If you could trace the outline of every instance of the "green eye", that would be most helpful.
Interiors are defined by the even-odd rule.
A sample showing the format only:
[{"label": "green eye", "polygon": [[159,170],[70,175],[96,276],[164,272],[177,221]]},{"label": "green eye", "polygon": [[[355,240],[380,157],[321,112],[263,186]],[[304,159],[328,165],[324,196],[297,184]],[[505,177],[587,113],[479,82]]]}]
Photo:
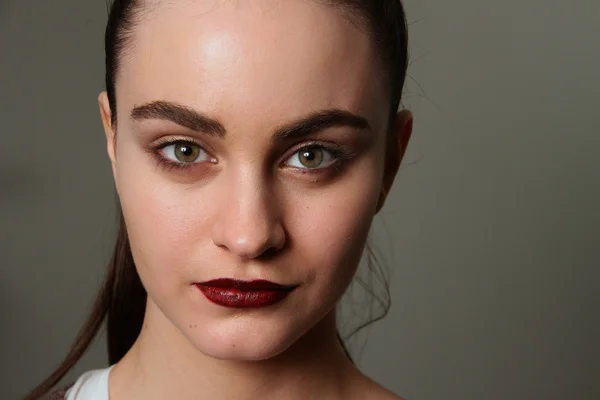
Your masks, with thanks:
[{"label": "green eye", "polygon": [[301,149],[292,156],[286,164],[293,167],[304,169],[317,169],[325,167],[335,160],[335,157],[328,151],[321,147],[314,146]]},{"label": "green eye", "polygon": [[165,157],[170,161],[178,163],[195,163],[205,161],[210,158],[206,151],[196,144],[185,142],[175,142],[164,147],[162,151]]},{"label": "green eye", "polygon": [[308,168],[318,168],[324,158],[323,150],[319,149],[307,149],[299,152],[298,158],[302,165],[306,166]]},{"label": "green eye", "polygon": [[178,161],[185,162],[194,162],[198,156],[200,152],[199,146],[192,145],[185,143],[180,144],[176,144],[174,148],[175,157],[176,157]]}]

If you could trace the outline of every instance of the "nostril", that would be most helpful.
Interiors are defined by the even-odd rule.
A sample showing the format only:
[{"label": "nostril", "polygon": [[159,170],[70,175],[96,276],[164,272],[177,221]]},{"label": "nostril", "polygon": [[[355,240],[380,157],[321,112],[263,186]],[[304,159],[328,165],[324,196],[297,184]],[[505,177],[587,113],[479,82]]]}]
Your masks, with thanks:
[{"label": "nostril", "polygon": [[280,250],[275,247],[270,247],[261,254],[260,258],[267,260],[271,259],[275,257],[279,251]]}]

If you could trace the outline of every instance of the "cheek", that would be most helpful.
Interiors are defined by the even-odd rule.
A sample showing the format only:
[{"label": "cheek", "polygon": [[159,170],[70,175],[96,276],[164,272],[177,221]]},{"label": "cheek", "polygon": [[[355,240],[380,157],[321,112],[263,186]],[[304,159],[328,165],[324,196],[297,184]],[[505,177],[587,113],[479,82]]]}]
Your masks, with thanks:
[{"label": "cheek", "polygon": [[294,225],[294,230],[305,232],[302,238],[316,259],[327,259],[332,258],[345,259],[355,253],[356,249],[366,237],[372,220],[372,202],[367,198],[352,198],[341,204],[330,204],[321,207],[317,204],[305,208],[306,213],[305,218],[301,218],[298,223]]},{"label": "cheek", "polygon": [[198,237],[198,232],[204,232],[202,214],[196,211],[203,209],[196,195],[195,204],[191,205],[190,197],[185,188],[166,183],[144,155],[137,151],[126,151],[123,145],[121,160],[118,166],[117,178],[120,201],[128,232],[132,251],[140,277],[149,292],[163,292],[176,281],[182,283],[189,278],[189,265],[185,261],[186,255],[198,249],[205,237]]},{"label": "cheek", "polygon": [[326,286],[336,288],[335,292],[337,296],[343,292],[353,277],[361,257],[376,209],[380,188],[378,166],[369,165],[354,170],[350,175],[334,185],[308,199],[296,200],[296,211],[289,225],[298,248],[302,258],[310,270],[305,272],[313,275],[320,290]]}]

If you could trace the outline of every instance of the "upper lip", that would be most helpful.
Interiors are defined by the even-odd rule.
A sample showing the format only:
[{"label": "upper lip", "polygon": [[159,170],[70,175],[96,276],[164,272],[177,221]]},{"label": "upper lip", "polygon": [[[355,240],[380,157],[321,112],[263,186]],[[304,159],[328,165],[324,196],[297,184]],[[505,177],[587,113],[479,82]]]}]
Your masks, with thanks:
[{"label": "upper lip", "polygon": [[254,280],[248,281],[225,278],[221,278],[197,283],[197,285],[228,289],[236,289],[249,291],[256,290],[291,290],[299,285],[284,285],[265,280]]}]

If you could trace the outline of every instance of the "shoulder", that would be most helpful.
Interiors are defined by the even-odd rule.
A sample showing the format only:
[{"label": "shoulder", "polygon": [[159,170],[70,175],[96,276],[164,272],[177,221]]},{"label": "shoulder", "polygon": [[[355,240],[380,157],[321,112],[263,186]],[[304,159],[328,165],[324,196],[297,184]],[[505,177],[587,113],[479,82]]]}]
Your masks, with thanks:
[{"label": "shoulder", "polygon": [[365,376],[362,377],[364,378],[359,381],[357,386],[354,388],[353,392],[356,396],[356,399],[367,400],[404,400],[404,399],[381,385],[369,378]]},{"label": "shoulder", "polygon": [[377,385],[377,387],[372,388],[365,394],[364,399],[367,400],[404,400],[404,399],[385,388],[381,386]]},{"label": "shoulder", "polygon": [[[108,400],[108,379],[111,368],[92,370],[85,373],[80,376],[75,383],[62,393],[63,397],[56,397],[50,400],[67,400]],[[60,396],[60,391],[56,394]]]}]

